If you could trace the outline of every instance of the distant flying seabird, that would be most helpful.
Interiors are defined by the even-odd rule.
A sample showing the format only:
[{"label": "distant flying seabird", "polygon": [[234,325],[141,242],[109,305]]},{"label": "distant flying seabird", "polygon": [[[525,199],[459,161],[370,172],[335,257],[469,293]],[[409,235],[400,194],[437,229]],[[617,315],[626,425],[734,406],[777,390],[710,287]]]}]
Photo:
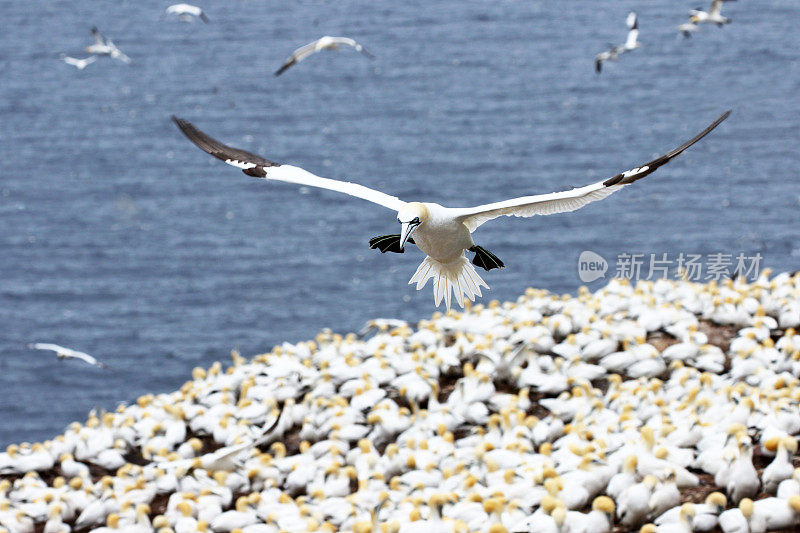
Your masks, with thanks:
[{"label": "distant flying seabird", "polygon": [[58,358],[61,359],[65,359],[69,358],[81,360],[91,365],[105,369],[109,369],[107,365],[99,361],[95,358],[83,352],[78,351],[55,344],[47,343],[32,343],[27,346],[31,349],[55,351]]},{"label": "distant flying seabird", "polygon": [[341,37],[323,36],[322,38],[296,49],[286,61],[273,75],[278,76],[293,65],[301,61],[307,57],[323,50],[336,50],[341,46],[350,46],[370,59],[374,59],[374,55],[369,52],[360,44],[351,38]]},{"label": "distant flying seabird", "polygon": [[710,7],[708,12],[704,12],[699,8],[690,11],[690,23],[696,24],[701,23],[715,23],[719,26],[730,23],[732,20],[721,15],[721,11],[723,0],[712,0]]},{"label": "distant flying seabird", "polygon": [[[467,208],[448,208],[431,202],[406,202],[384,193],[358,184],[319,177],[295,166],[277,163],[246,151],[228,146],[210,137],[183,119],[172,117],[179,129],[195,144],[205,152],[241,170],[249,176],[332,190],[372,202],[397,212],[397,220],[401,226],[400,234],[379,236],[370,240],[370,248],[376,248],[383,252],[403,253],[406,242],[414,244],[427,255],[409,282],[415,283],[420,291],[432,277],[436,306],[443,300],[450,309],[452,290],[459,305],[464,307],[464,296],[471,300],[481,295],[480,287],[489,288],[472,265],[476,265],[487,270],[504,267],[503,262],[492,253],[473,242],[471,234],[484,223],[500,216],[527,217],[573,211],[591,202],[603,199],[618,190],[652,173],[709,133],[730,115],[728,110],[704,130],[677,148],[643,165],[590,185],[561,192],[519,198]],[[470,264],[465,255],[465,251],[475,252],[475,256]]]},{"label": "distant flying seabird", "polygon": [[189,22],[193,21],[195,17],[200,18],[203,22],[208,23],[209,19],[200,7],[184,3],[177,3],[179,4],[174,4],[166,8],[165,13],[169,15],[177,15],[180,21]]},{"label": "distant flying seabird", "polygon": [[81,70],[85,69],[88,65],[93,63],[97,60],[97,56],[92,55],[86,58],[80,59],[68,56],[61,54],[60,59],[67,64],[74,66],[78,69]]},{"label": "distant flying seabird", "polygon": [[693,33],[699,30],[699,26],[692,22],[688,22],[678,26],[678,31],[685,37],[691,37],[692,33]]},{"label": "distant flying seabird", "polygon": [[126,64],[131,62],[131,59],[126,55],[109,39],[100,34],[95,26],[90,30],[96,42],[86,48],[86,52],[98,55],[107,55],[115,59],[118,59]]},{"label": "distant flying seabird", "polygon": [[641,44],[638,40],[638,18],[635,12],[630,12],[626,20],[626,23],[629,29],[626,42],[621,45],[611,47],[608,51],[597,54],[595,62],[595,69],[598,74],[602,71],[602,63],[605,61],[616,61],[620,54],[631,51],[641,46]]}]

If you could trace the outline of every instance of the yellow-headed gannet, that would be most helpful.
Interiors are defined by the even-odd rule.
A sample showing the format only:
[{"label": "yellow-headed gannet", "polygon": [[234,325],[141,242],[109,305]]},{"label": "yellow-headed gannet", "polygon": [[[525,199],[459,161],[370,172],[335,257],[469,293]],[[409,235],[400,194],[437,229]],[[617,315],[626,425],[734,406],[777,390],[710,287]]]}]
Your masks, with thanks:
[{"label": "yellow-headed gannet", "polygon": [[203,22],[208,23],[209,19],[202,8],[185,3],[180,3],[174,4],[166,8],[165,14],[170,15],[177,15],[180,21],[189,22],[194,21],[194,18],[200,18]]},{"label": "yellow-headed gannet", "polygon": [[117,59],[127,64],[131,62],[131,59],[120,50],[111,40],[100,34],[97,28],[93,27],[91,30],[92,35],[95,40],[94,44],[91,45],[86,48],[86,52],[98,55],[107,55],[115,59]]},{"label": "yellow-headed gannet", "polygon": [[80,59],[68,56],[61,54],[60,59],[67,64],[75,67],[80,70],[82,70],[90,64],[94,63],[97,59],[97,57],[93,55],[86,58]]},{"label": "yellow-headed gannet", "polygon": [[730,23],[732,20],[721,15],[721,11],[723,0],[712,0],[710,7],[708,12],[704,12],[699,8],[690,10],[690,17],[689,21],[694,24],[701,23],[715,23],[719,26]]},{"label": "yellow-headed gannet", "polygon": [[503,262],[492,253],[474,243],[470,234],[484,223],[500,216],[527,217],[573,211],[591,202],[603,199],[621,188],[650,174],[671,160],[710,132],[730,115],[728,110],[700,133],[677,148],[643,165],[590,185],[561,192],[516,198],[469,208],[448,208],[432,202],[406,202],[384,193],[358,184],[319,177],[295,166],[277,163],[251,153],[225,145],[205,134],[183,119],[172,117],[179,129],[197,146],[214,157],[240,169],[249,176],[332,190],[372,202],[398,212],[397,219],[401,226],[400,234],[380,236],[370,240],[370,247],[385,252],[403,253],[406,242],[414,243],[426,256],[409,283],[417,283],[418,290],[425,286],[428,279],[433,279],[435,301],[437,306],[444,300],[449,309],[451,302],[451,290],[455,295],[456,300],[463,308],[465,296],[471,300],[481,295],[480,285],[489,288],[466,258],[465,250],[476,253],[471,263],[487,270],[504,267]]},{"label": "yellow-headed gannet", "polygon": [[336,50],[341,46],[348,46],[363,54],[369,58],[374,60],[374,56],[361,45],[351,38],[341,37],[323,36],[322,38],[296,49],[285,62],[274,74],[278,76],[293,65],[301,61],[312,54],[325,50]]},{"label": "yellow-headed gannet", "polygon": [[607,51],[597,55],[595,61],[595,69],[598,74],[602,71],[602,63],[605,61],[616,61],[620,54],[631,51],[641,46],[641,44],[638,40],[638,18],[635,12],[628,13],[626,21],[629,31],[625,42],[621,45],[613,46]]},{"label": "yellow-headed gannet", "polygon": [[63,359],[72,358],[81,360],[91,365],[106,369],[108,369],[107,365],[99,361],[91,355],[55,344],[49,343],[33,343],[28,345],[30,349],[54,351],[59,359]]}]

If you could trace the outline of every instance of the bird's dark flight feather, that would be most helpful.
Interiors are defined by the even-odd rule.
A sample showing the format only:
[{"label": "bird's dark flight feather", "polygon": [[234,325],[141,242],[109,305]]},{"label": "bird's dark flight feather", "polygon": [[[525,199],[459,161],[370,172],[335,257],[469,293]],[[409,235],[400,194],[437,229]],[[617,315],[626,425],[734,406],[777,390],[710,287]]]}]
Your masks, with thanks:
[{"label": "bird's dark flight feather", "polygon": [[255,154],[223,144],[198,129],[189,122],[173,115],[172,119],[186,137],[204,151],[209,154],[225,162],[234,161],[242,163],[249,163],[257,166],[246,169],[242,169],[245,174],[256,177],[263,177],[267,174],[262,168],[267,167],[280,166],[280,164],[273,162]]}]

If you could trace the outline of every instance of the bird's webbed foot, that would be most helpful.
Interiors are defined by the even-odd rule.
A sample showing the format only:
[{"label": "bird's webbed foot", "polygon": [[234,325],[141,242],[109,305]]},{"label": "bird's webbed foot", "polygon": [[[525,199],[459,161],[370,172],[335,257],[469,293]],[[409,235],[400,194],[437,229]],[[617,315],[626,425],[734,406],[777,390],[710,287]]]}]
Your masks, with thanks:
[{"label": "bird's webbed foot", "polygon": [[475,245],[468,249],[476,254],[475,255],[471,263],[488,271],[495,268],[503,268],[505,265],[497,256],[480,246]]},{"label": "bird's webbed foot", "polygon": [[[370,249],[377,249],[381,251],[381,253],[391,252],[398,253],[404,253],[404,250],[400,248],[400,234],[394,234],[392,235],[385,235],[372,238],[369,242]],[[415,244],[413,238],[408,238],[407,243]]]}]

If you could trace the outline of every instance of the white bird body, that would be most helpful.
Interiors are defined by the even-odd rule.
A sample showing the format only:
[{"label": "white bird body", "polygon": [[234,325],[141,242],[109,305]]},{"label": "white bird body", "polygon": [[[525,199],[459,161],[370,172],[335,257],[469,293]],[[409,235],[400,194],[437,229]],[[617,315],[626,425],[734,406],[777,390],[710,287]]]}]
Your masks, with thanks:
[{"label": "white bird body", "polygon": [[719,25],[730,23],[732,20],[721,15],[721,11],[723,0],[712,0],[708,13],[697,9],[690,10],[690,23],[696,24],[701,23],[715,23]]},{"label": "white bird body", "polygon": [[596,56],[595,63],[595,71],[599,74],[602,70],[602,63],[605,61],[617,61],[620,55],[638,48],[641,44],[638,40],[638,19],[635,13],[631,12],[628,16],[626,22],[628,26],[629,30],[625,43],[621,45],[612,46],[608,51],[602,52]]},{"label": "white bird body", "polygon": [[168,14],[177,15],[181,21],[189,21],[193,20],[193,17],[199,18],[208,24],[209,20],[201,7],[185,3],[179,3],[177,4],[173,4],[166,8],[165,13]]},{"label": "white bird body", "polygon": [[60,59],[67,64],[74,66],[79,70],[85,69],[88,65],[93,63],[97,60],[97,56],[91,56],[81,59],[68,56],[61,54]]},{"label": "white bird body", "polygon": [[693,33],[699,30],[699,26],[691,21],[686,23],[682,24],[677,27],[678,31],[685,37],[691,37],[692,33]]},{"label": "white bird body", "polygon": [[369,52],[360,44],[353,39],[345,37],[322,36],[322,38],[302,46],[294,51],[279,69],[275,72],[275,76],[279,76],[290,67],[308,57],[323,50],[337,50],[343,46],[351,47],[369,58],[373,60],[374,56]]},{"label": "white bird body", "polygon": [[800,517],[800,496],[791,496],[790,498],[784,499],[773,497],[766,498],[753,502],[753,514],[759,517],[763,517],[767,530],[775,530],[789,528],[797,525]]},{"label": "white bird body", "polygon": [[[249,176],[332,190],[370,201],[397,212],[397,219],[401,226],[401,234],[373,238],[369,244],[382,252],[389,251],[403,253],[406,242],[414,243],[427,256],[410,280],[420,291],[432,277],[434,293],[437,306],[444,300],[449,310],[451,303],[451,292],[463,308],[465,299],[474,300],[475,296],[481,296],[481,286],[489,288],[472,265],[477,265],[487,270],[505,266],[498,258],[483,248],[474,244],[471,234],[484,223],[501,216],[527,217],[574,211],[592,202],[603,199],[627,185],[652,173],[709,133],[731,113],[727,111],[703,131],[679,147],[643,165],[590,185],[556,193],[528,196],[467,208],[450,208],[428,202],[405,202],[396,197],[357,184],[318,177],[298,167],[275,163],[257,155],[225,145],[205,134],[186,121],[173,116],[174,122],[191,141],[204,151],[240,169]],[[471,264],[466,258],[465,251],[473,251],[476,255]]]},{"label": "white bird body", "polygon": [[763,470],[762,477],[763,490],[769,493],[775,493],[780,483],[785,480],[792,478],[794,472],[794,468],[791,461],[791,455],[797,451],[797,442],[792,438],[787,437],[779,440],[777,447],[777,451],[774,460]]},{"label": "white bird body", "polygon": [[102,368],[109,368],[105,364],[99,361],[91,355],[55,344],[51,343],[33,343],[28,345],[29,348],[39,350],[45,350],[54,351],[59,359],[68,359],[66,358],[77,359],[85,362],[88,364]]},{"label": "white bird body", "polygon": [[760,486],[758,475],[752,463],[752,448],[747,444],[740,446],[739,455],[732,465],[730,471],[727,487],[727,492],[732,502],[737,503],[744,498],[750,498],[756,495]]},{"label": "white bird body", "polygon": [[100,34],[96,27],[93,27],[91,31],[93,37],[96,41],[85,49],[88,53],[99,55],[106,55],[124,62],[125,63],[130,63],[131,59],[126,55],[116,46],[114,42]]}]

